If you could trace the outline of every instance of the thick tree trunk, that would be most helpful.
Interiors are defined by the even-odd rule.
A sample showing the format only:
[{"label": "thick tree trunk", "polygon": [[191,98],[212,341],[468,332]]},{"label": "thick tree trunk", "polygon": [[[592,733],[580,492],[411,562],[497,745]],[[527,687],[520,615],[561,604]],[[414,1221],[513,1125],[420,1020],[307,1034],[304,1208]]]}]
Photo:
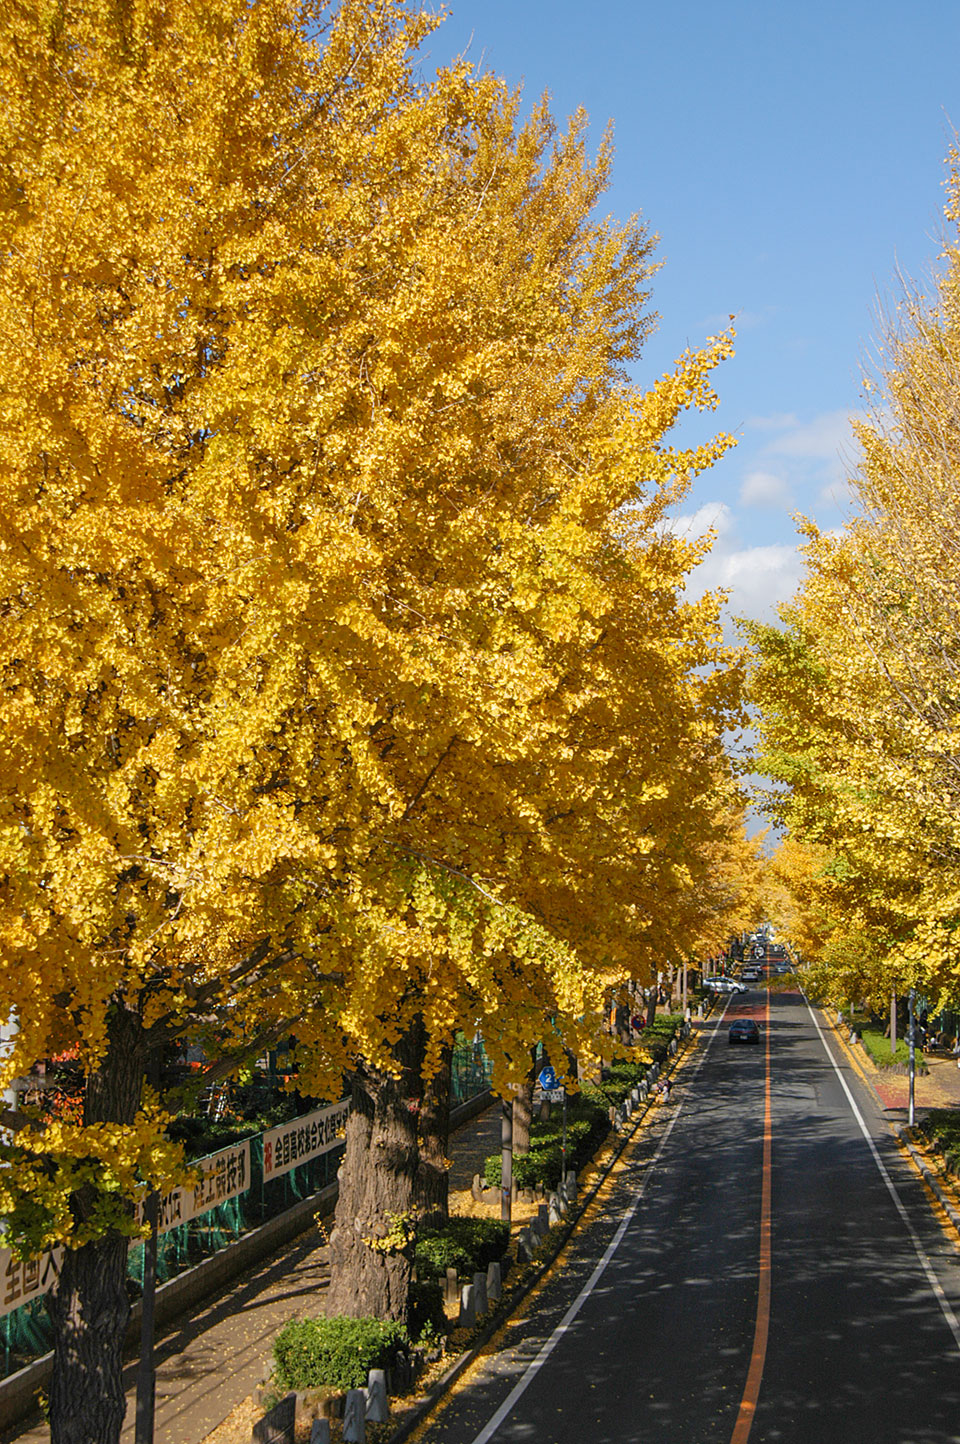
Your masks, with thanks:
[{"label": "thick tree trunk", "polygon": [[439,1072],[424,1086],[420,1117],[420,1138],[419,1163],[416,1182],[416,1204],[419,1225],[427,1227],[442,1227],[449,1217],[449,1161],[447,1155],[449,1136],[451,1090],[452,1044],[445,1046]]},{"label": "thick tree trunk", "polygon": [[[423,1038],[420,1028],[403,1035],[394,1051],[402,1070],[397,1078],[370,1070],[352,1076],[352,1109],[347,1123],[345,1156],[339,1172],[339,1195],[330,1242],[331,1286],[324,1306],[328,1315],[367,1316],[405,1322],[412,1265],[419,1151],[418,1130],[422,1093]],[[406,1243],[400,1233],[406,1228],[410,1241]]]},{"label": "thick tree trunk", "polygon": [[656,981],[650,989],[648,995],[648,1002],[646,1020],[648,1026],[654,1023],[656,1016],[658,990]]},{"label": "thick tree trunk", "polygon": [[74,1251],[65,1250],[58,1288],[49,1305],[54,1328],[54,1363],[49,1395],[50,1444],[116,1444],[120,1437],[126,1404],[121,1378],[123,1346],[131,1308],[125,1286],[129,1240],[113,1231],[106,1238]]},{"label": "thick tree trunk", "polygon": [[513,1114],[512,1131],[514,1156],[522,1156],[529,1153],[534,1091],[537,1072],[537,1052],[534,1048],[531,1053],[531,1067],[524,1082],[520,1086],[513,1100]]},{"label": "thick tree trunk", "polygon": [[[58,1286],[47,1299],[54,1330],[54,1356],[49,1398],[50,1444],[117,1444],[126,1408],[121,1378],[122,1356],[130,1309],[126,1288],[128,1238],[113,1230],[104,1237],[77,1250],[65,1250]],[[138,1109],[145,1070],[139,1018],[118,1008],[110,1018],[108,1052],[99,1071],[88,1078],[84,1101],[84,1122],[132,1123]],[[74,1210],[81,1218],[91,1210],[96,1199],[82,1192],[73,1198]]]}]

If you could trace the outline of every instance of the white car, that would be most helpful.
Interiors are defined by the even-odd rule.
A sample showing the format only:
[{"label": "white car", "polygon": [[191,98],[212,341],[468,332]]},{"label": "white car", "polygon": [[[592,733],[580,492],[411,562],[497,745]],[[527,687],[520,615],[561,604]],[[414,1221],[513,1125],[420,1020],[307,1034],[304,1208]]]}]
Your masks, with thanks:
[{"label": "white car", "polygon": [[703,986],[710,991],[727,994],[744,993],[748,991],[744,984],[733,978],[719,977],[704,977]]}]

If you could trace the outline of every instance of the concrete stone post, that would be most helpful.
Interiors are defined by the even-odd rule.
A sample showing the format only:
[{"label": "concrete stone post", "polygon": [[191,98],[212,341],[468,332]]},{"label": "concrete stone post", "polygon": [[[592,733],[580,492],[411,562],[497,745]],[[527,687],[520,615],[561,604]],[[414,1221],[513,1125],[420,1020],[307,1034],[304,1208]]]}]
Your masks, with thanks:
[{"label": "concrete stone post", "polygon": [[487,1283],[487,1277],[485,1272],[479,1271],[473,1274],[473,1285],[476,1314],[478,1318],[488,1312]]},{"label": "concrete stone post", "polygon": [[464,1284],[461,1290],[459,1318],[459,1325],[465,1327],[473,1327],[476,1323],[477,1315],[475,1294],[473,1284]]},{"label": "concrete stone post", "polygon": [[518,1257],[525,1262],[531,1261],[535,1255],[539,1237],[531,1227],[525,1227],[519,1231],[517,1246]]},{"label": "concrete stone post", "polygon": [[387,1422],[389,1418],[389,1410],[387,1396],[385,1371],[381,1369],[371,1369],[368,1373],[366,1416],[368,1421],[379,1423]]},{"label": "concrete stone post", "polygon": [[496,1304],[502,1296],[501,1266],[499,1261],[492,1261],[488,1266],[486,1283],[488,1299],[491,1305]]},{"label": "concrete stone post", "polygon": [[362,1389],[352,1389],[347,1391],[345,1404],[342,1436],[345,1444],[366,1444],[366,1392]]}]

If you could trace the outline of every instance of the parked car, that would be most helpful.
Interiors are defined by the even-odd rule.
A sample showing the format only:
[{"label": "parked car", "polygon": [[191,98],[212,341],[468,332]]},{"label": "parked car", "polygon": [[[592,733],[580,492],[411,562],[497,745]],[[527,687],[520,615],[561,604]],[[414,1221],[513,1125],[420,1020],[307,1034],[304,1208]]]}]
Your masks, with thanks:
[{"label": "parked car", "polygon": [[727,994],[742,993],[748,991],[745,985],[735,978],[719,977],[706,977],[703,981],[703,986],[710,991]]},{"label": "parked car", "polygon": [[753,1019],[745,1018],[738,1018],[731,1023],[728,1033],[728,1044],[741,1043],[760,1043],[760,1031],[758,1025]]}]

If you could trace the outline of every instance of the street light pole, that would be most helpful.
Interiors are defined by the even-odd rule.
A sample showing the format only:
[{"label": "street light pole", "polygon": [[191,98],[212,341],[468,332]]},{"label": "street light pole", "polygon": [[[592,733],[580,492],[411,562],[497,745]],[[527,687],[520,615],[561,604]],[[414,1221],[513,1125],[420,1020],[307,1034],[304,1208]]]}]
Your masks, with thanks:
[{"label": "street light pole", "polygon": [[159,1193],[151,1191],[144,1204],[144,1218],[151,1230],[144,1242],[144,1262],[142,1296],[140,1365],[137,1380],[135,1430],[135,1444],[153,1444],[154,1436],[155,1398],[154,1324],[158,1235]]},{"label": "street light pole", "polygon": [[909,1091],[908,1124],[912,1128],[915,1122],[915,1032],[914,1011],[915,989],[911,986],[908,993],[908,1040],[909,1062]]}]

